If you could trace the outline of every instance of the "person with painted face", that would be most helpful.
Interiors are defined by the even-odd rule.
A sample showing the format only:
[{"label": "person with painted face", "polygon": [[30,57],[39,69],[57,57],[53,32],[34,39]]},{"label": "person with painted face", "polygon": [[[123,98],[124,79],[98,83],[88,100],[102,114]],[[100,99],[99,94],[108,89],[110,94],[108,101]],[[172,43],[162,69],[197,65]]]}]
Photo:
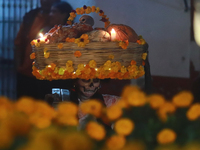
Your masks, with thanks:
[{"label": "person with painted face", "polygon": [[[101,86],[100,83],[100,79],[91,79],[87,80],[83,79],[74,79],[73,83],[74,83],[72,88],[67,91],[69,92],[53,92],[52,90],[52,94],[48,94],[45,96],[45,100],[51,105],[53,105],[53,102],[59,101],[57,102],[64,101],[69,101],[77,104],[78,105],[82,102],[86,101],[90,99],[96,99],[102,102],[102,104],[106,106],[103,96],[97,91],[99,90]],[[63,90],[62,88],[61,90]]]},{"label": "person with painted face", "polygon": [[[67,90],[67,92],[56,93],[51,94],[47,94],[45,97],[45,101],[49,103],[51,106],[56,107],[56,106],[59,102],[66,101],[72,102],[78,105],[79,105],[83,102],[87,101],[91,99],[95,99],[102,103],[105,107],[108,107],[114,104],[120,98],[117,96],[108,95],[104,96],[100,93],[99,92],[100,86],[101,88],[100,79],[94,78],[96,79],[91,79],[87,80],[83,79],[75,79],[73,88],[69,90]],[[84,121],[87,120],[87,115],[85,115],[79,114],[79,124],[80,128],[85,126],[83,125],[87,122]],[[111,129],[111,125],[104,124],[102,121],[95,118],[95,120],[103,124],[107,129]]]}]

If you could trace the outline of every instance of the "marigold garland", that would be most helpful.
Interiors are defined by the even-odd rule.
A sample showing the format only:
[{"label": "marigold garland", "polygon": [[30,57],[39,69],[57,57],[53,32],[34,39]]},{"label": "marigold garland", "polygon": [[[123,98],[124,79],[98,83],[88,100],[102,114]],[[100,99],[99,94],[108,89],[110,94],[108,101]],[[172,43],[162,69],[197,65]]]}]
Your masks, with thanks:
[{"label": "marigold garland", "polygon": [[105,13],[101,10],[100,9],[99,7],[92,6],[92,7],[84,5],[84,6],[80,8],[76,8],[76,10],[72,10],[72,12],[71,12],[67,22],[67,24],[72,25],[72,23],[76,16],[77,13],[77,15],[90,14],[92,12],[99,13],[99,16],[103,17],[101,19],[102,22],[104,22],[104,26],[105,28],[110,24],[109,17],[108,19],[106,15],[103,14]]}]

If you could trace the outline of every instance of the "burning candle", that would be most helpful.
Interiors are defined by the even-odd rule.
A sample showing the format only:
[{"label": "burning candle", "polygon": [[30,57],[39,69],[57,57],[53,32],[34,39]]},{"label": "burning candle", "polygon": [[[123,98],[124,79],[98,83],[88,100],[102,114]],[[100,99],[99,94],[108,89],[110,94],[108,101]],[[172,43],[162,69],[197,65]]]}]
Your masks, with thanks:
[{"label": "burning candle", "polygon": [[114,41],[116,38],[116,33],[114,29],[112,29],[111,32],[111,41]]},{"label": "burning candle", "polygon": [[40,38],[39,39],[40,42],[43,42],[48,43],[48,41],[46,37],[47,36],[45,36],[41,33],[39,33]]}]

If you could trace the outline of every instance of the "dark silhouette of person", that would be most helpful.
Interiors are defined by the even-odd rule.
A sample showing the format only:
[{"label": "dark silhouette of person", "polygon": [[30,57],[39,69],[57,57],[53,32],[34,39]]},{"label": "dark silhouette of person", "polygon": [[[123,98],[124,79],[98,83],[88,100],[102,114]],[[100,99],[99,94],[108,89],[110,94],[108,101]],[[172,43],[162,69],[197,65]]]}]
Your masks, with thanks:
[{"label": "dark silhouette of person", "polygon": [[[36,99],[44,99],[45,95],[46,94],[51,92],[51,87],[48,87],[52,84],[51,81],[41,80],[37,80],[32,74],[32,62],[34,62],[30,59],[30,55],[32,52],[32,48],[30,42],[34,39],[38,38],[38,34],[43,31],[45,27],[49,26],[50,22],[50,15],[51,8],[54,3],[60,2],[60,0],[40,0],[41,6],[41,7],[31,10],[27,13],[24,15],[22,25],[21,23],[20,29],[15,39],[15,61],[17,72],[17,84],[16,82],[17,88],[16,87],[17,93],[17,99],[21,97],[22,96],[28,96],[32,97]],[[69,12],[71,11],[70,9]]]}]

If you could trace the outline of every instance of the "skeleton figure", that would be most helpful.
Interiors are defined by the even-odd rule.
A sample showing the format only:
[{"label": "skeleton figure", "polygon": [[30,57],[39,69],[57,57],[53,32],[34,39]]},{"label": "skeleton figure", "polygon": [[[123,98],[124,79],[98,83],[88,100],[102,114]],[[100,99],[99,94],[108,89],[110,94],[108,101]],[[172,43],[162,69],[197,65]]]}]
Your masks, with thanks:
[{"label": "skeleton figure", "polygon": [[100,80],[98,79],[92,79],[86,80],[82,79],[78,79],[76,84],[78,91],[78,98],[82,101],[90,99],[97,91],[100,87]]},{"label": "skeleton figure", "polygon": [[83,15],[79,20],[80,23],[83,24],[87,24],[91,26],[95,25],[94,24],[94,20],[91,16],[87,15]]}]

